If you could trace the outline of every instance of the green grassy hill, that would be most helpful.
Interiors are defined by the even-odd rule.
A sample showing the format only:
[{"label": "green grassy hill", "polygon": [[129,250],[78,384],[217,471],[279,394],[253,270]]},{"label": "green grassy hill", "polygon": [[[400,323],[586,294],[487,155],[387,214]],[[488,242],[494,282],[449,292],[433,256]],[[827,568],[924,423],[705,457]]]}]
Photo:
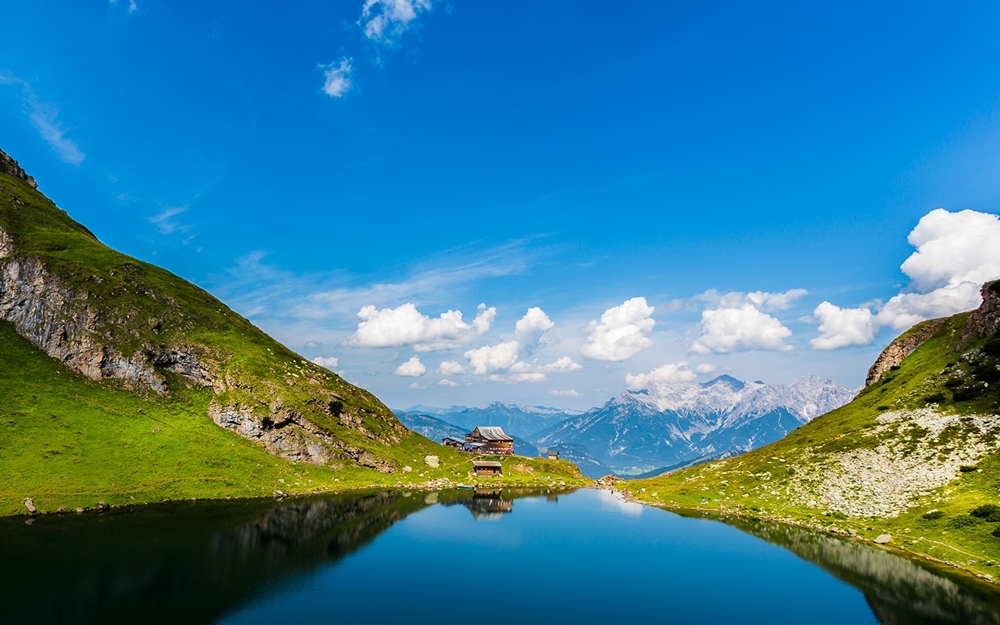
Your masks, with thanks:
[{"label": "green grassy hill", "polygon": [[815,419],[777,442],[735,458],[694,467],[651,479],[629,482],[629,488],[639,500],[661,506],[774,519],[872,540],[884,533],[892,536],[889,546],[943,561],[981,574],[1000,577],[1000,351],[1000,281],[983,286],[984,301],[979,310],[919,324],[893,342],[872,369],[868,384],[850,404]]},{"label": "green grassy hill", "polygon": [[[469,458],[408,431],[376,397],[288,350],[203,290],[166,271],[111,250],[36,190],[34,182],[7,155],[0,151],[0,476],[0,514],[25,513],[24,499],[30,497],[38,511],[95,506],[100,500],[112,505],[186,498],[256,496],[361,486],[419,482],[443,478],[468,482]],[[509,481],[578,480],[571,463],[519,459],[507,460]],[[431,470],[421,459],[428,454],[440,456],[441,466]]]}]

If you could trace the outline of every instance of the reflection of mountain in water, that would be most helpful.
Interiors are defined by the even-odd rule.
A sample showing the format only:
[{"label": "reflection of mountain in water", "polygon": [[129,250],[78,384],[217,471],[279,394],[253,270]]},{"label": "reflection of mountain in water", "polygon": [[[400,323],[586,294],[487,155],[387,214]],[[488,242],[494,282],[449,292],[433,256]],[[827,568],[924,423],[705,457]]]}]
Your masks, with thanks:
[{"label": "reflection of mountain in water", "polygon": [[476,520],[493,520],[501,518],[503,514],[513,512],[513,501],[508,499],[502,499],[502,489],[488,490],[477,490],[471,499],[466,499],[463,503],[472,513]]},{"label": "reflection of mountain in water", "polygon": [[929,570],[910,560],[860,543],[781,524],[748,520],[729,520],[738,528],[791,551],[802,558],[815,563],[836,577],[861,590],[877,619],[884,625],[960,624],[965,625],[1000,624],[1000,594],[993,589],[970,581],[947,577]]},{"label": "reflection of mountain in water", "polygon": [[427,505],[423,497],[404,497],[399,492],[325,497],[287,502],[262,501],[159,507],[153,509],[111,512],[97,517],[40,518],[29,528],[21,520],[0,519],[0,600],[0,622],[161,623],[209,623],[280,586],[283,580],[337,560],[367,544],[393,524]]}]

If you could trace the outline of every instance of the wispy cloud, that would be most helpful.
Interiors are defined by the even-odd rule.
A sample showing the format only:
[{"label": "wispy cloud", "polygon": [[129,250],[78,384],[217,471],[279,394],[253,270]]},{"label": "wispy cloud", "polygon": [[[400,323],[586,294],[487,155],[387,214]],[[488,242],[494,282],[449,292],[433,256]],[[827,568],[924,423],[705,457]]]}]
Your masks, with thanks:
[{"label": "wispy cloud", "polygon": [[58,120],[58,109],[54,104],[40,102],[35,92],[29,83],[13,75],[8,70],[0,70],[0,84],[18,87],[22,90],[24,108],[30,122],[62,161],[78,166],[85,158],[85,154],[81,151],[76,143],[65,136],[65,132]]},{"label": "wispy cloud", "polygon": [[159,213],[149,218],[149,222],[156,226],[159,231],[164,234],[171,234],[175,232],[186,232],[191,229],[191,225],[182,224],[172,218],[187,211],[187,206],[179,207],[167,207]]},{"label": "wispy cloud", "polygon": [[[129,0],[128,5],[126,10],[129,15],[133,13],[137,10],[137,6],[135,0]],[[109,0],[109,4],[114,6],[118,6],[118,0]]]},{"label": "wispy cloud", "polygon": [[370,40],[383,45],[391,45],[397,42],[399,37],[415,23],[420,14],[430,10],[432,5],[431,0],[366,0],[358,23],[363,29],[365,36]]},{"label": "wispy cloud", "polygon": [[351,78],[353,73],[352,59],[345,57],[337,63],[319,66],[324,70],[325,83],[324,81],[323,91],[328,95],[335,98],[343,97],[352,87],[352,82]]}]

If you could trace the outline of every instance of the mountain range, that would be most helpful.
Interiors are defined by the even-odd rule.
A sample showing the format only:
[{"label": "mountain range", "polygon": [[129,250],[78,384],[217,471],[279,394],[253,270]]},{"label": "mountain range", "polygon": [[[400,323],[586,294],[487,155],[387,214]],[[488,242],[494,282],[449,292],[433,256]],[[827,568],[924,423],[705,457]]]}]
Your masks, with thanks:
[{"label": "mountain range", "polygon": [[612,472],[624,475],[642,474],[665,467],[680,465],[705,457],[720,457],[744,452],[779,439],[816,416],[845,404],[854,396],[854,392],[844,386],[814,376],[801,378],[788,385],[743,382],[724,374],[704,384],[687,383],[659,384],[647,389],[624,392],[603,405],[584,412],[497,403],[478,408],[460,407],[396,411],[397,416],[408,426],[418,431],[433,421],[436,425],[435,435],[445,436],[448,425],[463,433],[481,425],[499,425],[512,435],[526,440],[515,444],[516,453],[530,455],[538,448],[559,450],[561,456],[577,463],[585,475],[596,477]]}]

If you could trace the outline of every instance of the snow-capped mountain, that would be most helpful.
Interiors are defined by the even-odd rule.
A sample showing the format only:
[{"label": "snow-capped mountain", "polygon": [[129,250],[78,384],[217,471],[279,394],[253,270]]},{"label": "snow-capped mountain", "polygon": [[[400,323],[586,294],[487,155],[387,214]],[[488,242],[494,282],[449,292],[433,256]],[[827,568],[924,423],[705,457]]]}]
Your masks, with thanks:
[{"label": "snow-capped mountain", "polygon": [[819,415],[844,405],[853,398],[854,392],[844,386],[814,376],[801,378],[788,385],[742,382],[724,374],[704,384],[688,383],[662,384],[646,389],[622,393],[602,406],[565,420],[535,435],[532,441],[541,448],[559,444],[575,444],[585,446],[604,464],[622,473],[638,473],[726,451],[745,451],[780,439],[790,431]]}]

